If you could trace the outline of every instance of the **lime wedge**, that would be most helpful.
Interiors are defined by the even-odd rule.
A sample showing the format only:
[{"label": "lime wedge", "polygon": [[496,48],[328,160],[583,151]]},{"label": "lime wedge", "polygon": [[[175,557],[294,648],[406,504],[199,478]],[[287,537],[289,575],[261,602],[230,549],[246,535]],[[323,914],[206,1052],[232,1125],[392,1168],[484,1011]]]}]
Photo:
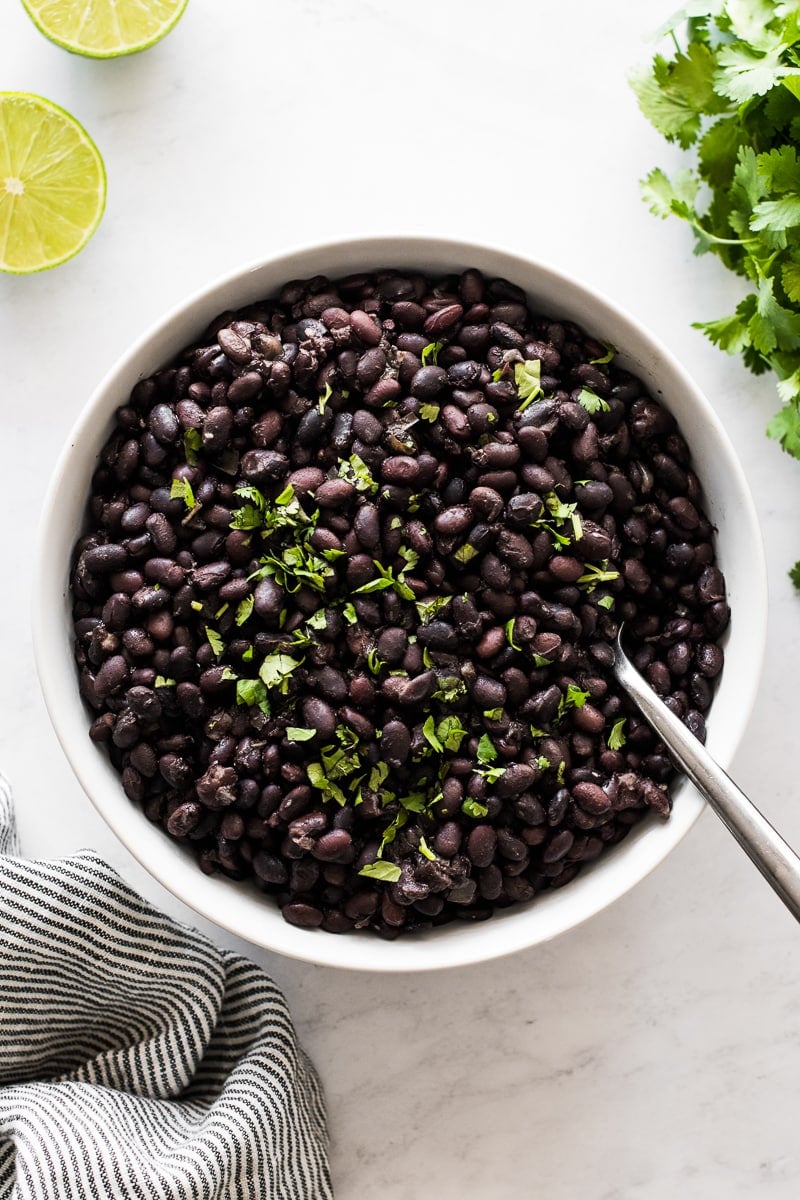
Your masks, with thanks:
[{"label": "lime wedge", "polygon": [[45,270],[67,260],[80,251],[98,227],[105,206],[106,180],[104,165],[97,148],[81,125],[61,108],[38,96],[13,92],[0,92],[0,271],[22,274]]},{"label": "lime wedge", "polygon": [[22,0],[23,6],[41,32],[56,44],[73,53],[96,58],[112,58],[131,54],[148,48],[165,36],[179,20],[189,0],[79,0]]}]

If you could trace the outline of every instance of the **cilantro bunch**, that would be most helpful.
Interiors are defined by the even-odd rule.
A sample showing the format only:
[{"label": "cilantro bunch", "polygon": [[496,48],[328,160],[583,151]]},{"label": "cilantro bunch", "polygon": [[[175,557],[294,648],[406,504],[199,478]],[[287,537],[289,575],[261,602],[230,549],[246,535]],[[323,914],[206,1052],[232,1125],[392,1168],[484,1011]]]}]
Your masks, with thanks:
[{"label": "cilantro bunch", "polygon": [[[636,73],[631,81],[643,113],[668,140],[693,151],[693,164],[669,177],[658,167],[643,182],[643,194],[653,213],[663,218],[674,214],[692,226],[696,253],[714,252],[731,271],[748,279],[750,288],[731,316],[696,324],[721,350],[740,355],[756,375],[772,369],[778,377],[777,389],[782,405],[766,429],[786,452],[800,459],[800,164],[797,153],[800,136],[800,5],[786,0],[693,0],[660,31],[673,40],[671,56],[656,54],[650,66]],[[800,588],[800,562],[790,574]]]}]

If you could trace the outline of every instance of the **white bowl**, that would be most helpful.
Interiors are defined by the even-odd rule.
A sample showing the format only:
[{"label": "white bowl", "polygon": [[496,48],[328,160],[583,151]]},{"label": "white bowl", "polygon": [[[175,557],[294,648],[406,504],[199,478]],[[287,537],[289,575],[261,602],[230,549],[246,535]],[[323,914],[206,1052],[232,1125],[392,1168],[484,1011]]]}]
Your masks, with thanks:
[{"label": "white bowl", "polygon": [[647,819],[566,887],[540,895],[531,904],[497,912],[490,920],[473,924],[460,921],[388,943],[369,933],[334,935],[287,925],[272,902],[248,885],[202,874],[192,856],[151,823],[127,798],[105,753],[88,740],[88,715],[79,697],[73,657],[68,578],[71,549],[82,528],[91,475],[98,455],[111,430],[115,408],[125,402],[135,382],[160,367],[191,342],[220,311],[234,309],[276,292],[284,282],[321,273],[334,277],[369,268],[393,266],[445,273],[473,266],[524,286],[534,310],[572,320],[619,349],[619,363],[640,377],[674,414],[690,447],[704,488],[708,514],[718,530],[718,558],[726,577],[733,617],[726,639],[725,667],[708,721],[708,749],[723,765],[729,762],[745,728],[758,683],[766,624],[766,583],[760,532],[746,481],[722,425],[710,405],[670,353],[616,304],[555,270],[500,249],[434,238],[398,236],[362,239],[293,250],[228,275],[175,309],[134,345],[99,386],[81,414],[56,467],[43,509],[33,618],[38,671],[50,716],[66,755],[91,801],[129,851],[158,881],[197,912],[252,943],[289,956],[331,966],[378,971],[421,971],[485,961],[551,939],[596,914],[639,882],[679,843],[701,813],[704,803],[684,778],[674,786],[674,808],[668,822]]}]

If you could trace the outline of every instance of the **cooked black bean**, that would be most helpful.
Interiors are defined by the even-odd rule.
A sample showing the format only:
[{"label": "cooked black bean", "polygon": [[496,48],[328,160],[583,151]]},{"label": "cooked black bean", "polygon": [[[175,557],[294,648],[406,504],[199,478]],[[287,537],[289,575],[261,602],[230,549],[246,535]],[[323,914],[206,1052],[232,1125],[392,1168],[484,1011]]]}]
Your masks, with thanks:
[{"label": "cooked black bean", "polygon": [[[649,811],[668,816],[671,762],[613,679],[613,640],[623,618],[637,664],[672,709],[702,741],[730,613],[697,478],[671,416],[577,326],[540,317],[515,285],[472,270],[438,279],[394,271],[288,283],[278,298],[220,318],[212,340],[136,386],[103,452],[92,484],[90,529],[76,546],[72,579],[79,687],[92,711],[91,738],[108,747],[127,797],[195,851],[203,871],[253,877],[296,925],[336,932],[368,927],[387,937],[458,918],[475,920],[568,880]],[[532,403],[520,393],[520,365],[532,359],[544,393]],[[582,388],[602,397],[607,408],[588,413]]]}]

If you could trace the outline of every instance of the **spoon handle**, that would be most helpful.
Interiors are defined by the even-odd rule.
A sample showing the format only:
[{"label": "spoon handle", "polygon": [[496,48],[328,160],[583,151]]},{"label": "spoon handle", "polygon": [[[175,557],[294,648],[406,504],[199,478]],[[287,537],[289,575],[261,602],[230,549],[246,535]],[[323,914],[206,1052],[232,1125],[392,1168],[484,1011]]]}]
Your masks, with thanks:
[{"label": "spoon handle", "polygon": [[636,703],[649,724],[662,739],[671,755],[709,803],[796,919],[800,921],[800,858],[680,720],[661,700],[618,647],[615,665],[617,678]]}]

